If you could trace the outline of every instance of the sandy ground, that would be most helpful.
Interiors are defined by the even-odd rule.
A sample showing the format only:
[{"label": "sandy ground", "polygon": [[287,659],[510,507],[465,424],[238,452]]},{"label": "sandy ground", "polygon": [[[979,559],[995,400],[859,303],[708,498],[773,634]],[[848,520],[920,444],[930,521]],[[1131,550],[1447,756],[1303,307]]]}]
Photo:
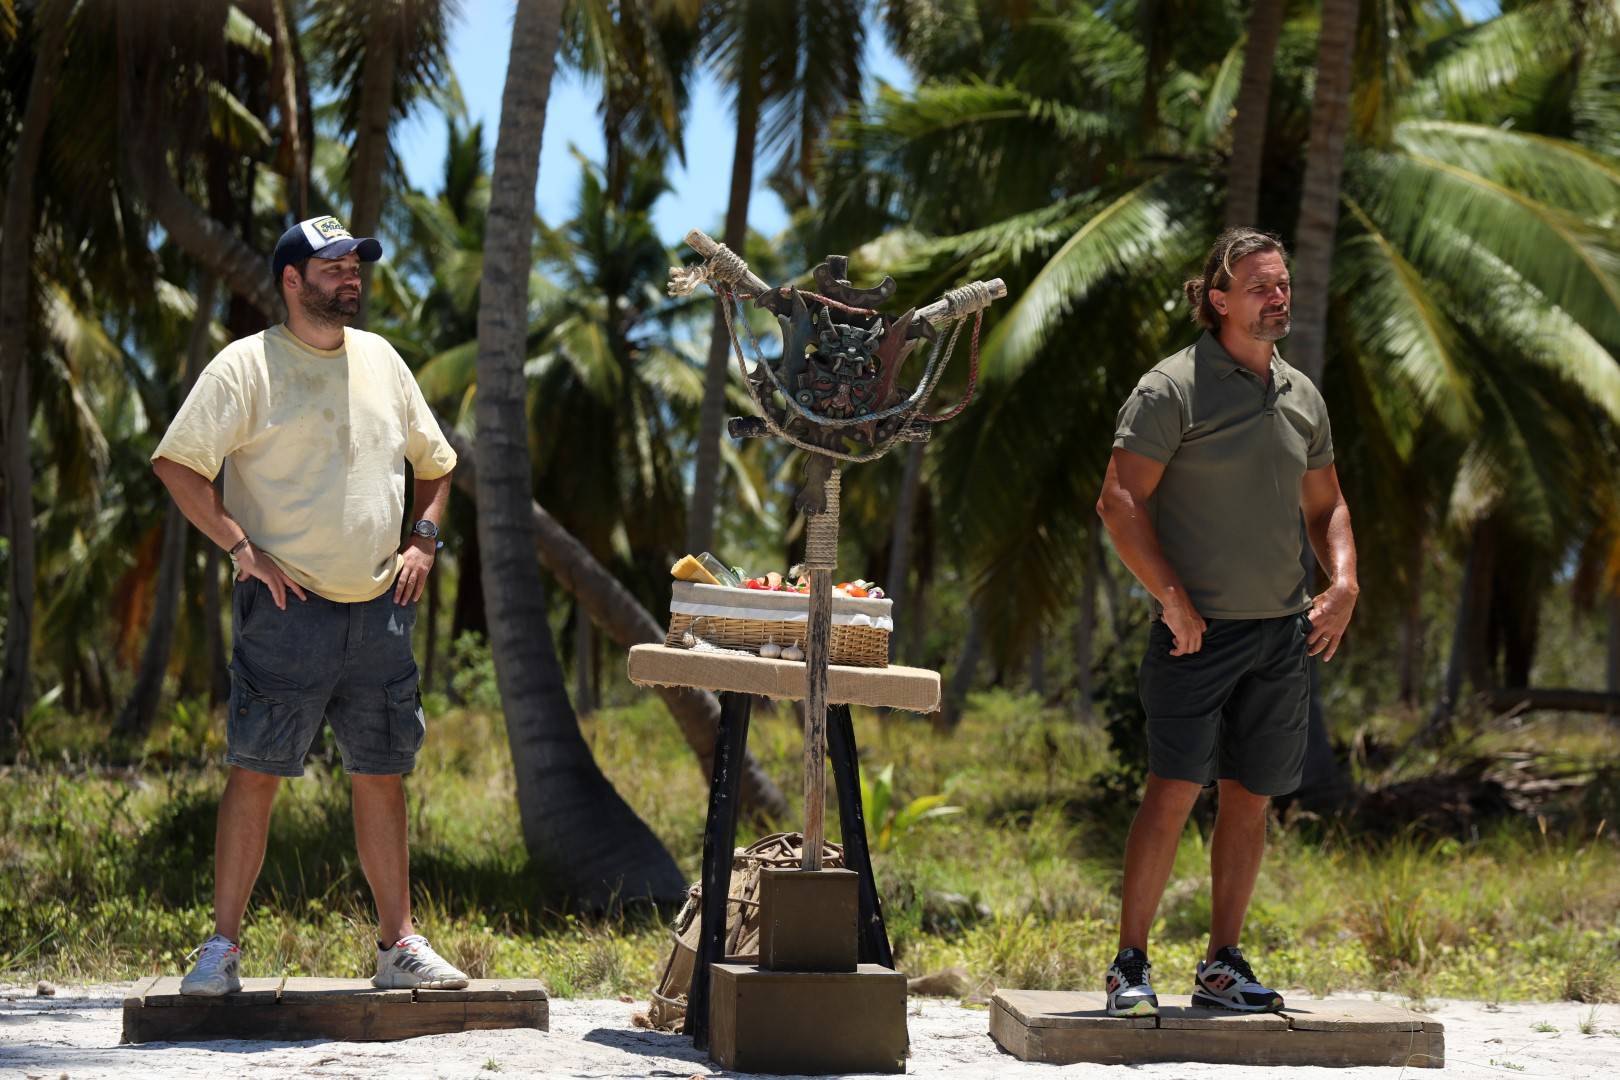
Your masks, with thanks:
[{"label": "sandy ground", "polygon": [[[208,1077],[483,1077],[700,1077],[723,1074],[681,1037],[637,1030],[630,1021],[639,1004],[610,1000],[553,1000],[551,1032],[505,1031],[439,1035],[389,1043],[231,1041],[119,1046],[124,985],[60,988],[56,997],[36,997],[32,988],[0,988],[0,1078],[135,1077],[150,1080]],[[1444,1074],[1410,1069],[1413,1075],[1541,1077],[1575,1080],[1620,1077],[1620,1005],[1589,1006],[1573,1002],[1493,1005],[1467,1001],[1433,1001],[1427,1008],[1446,1025],[1447,1065]],[[1208,1080],[1311,1078],[1397,1080],[1406,1070],[1387,1068],[1251,1068],[1189,1064],[1058,1067],[1021,1063],[1000,1051],[987,1034],[988,1011],[938,999],[912,999],[909,1021],[912,1050],[909,1075],[975,1079],[1088,1075],[1124,1077],[1135,1074]]]}]

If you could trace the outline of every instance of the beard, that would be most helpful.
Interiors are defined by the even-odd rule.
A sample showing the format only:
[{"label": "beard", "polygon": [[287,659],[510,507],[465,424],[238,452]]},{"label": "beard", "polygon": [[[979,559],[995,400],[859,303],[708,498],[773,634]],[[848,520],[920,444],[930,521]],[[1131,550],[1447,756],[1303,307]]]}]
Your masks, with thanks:
[{"label": "beard", "polygon": [[1262,315],[1249,325],[1248,330],[1249,335],[1256,340],[1274,342],[1285,338],[1291,330],[1291,321],[1288,311],[1283,311],[1280,317]]},{"label": "beard", "polygon": [[329,292],[323,290],[306,276],[303,289],[298,292],[299,304],[308,318],[319,325],[346,326],[359,312],[359,293],[357,289],[351,291],[343,288]]}]

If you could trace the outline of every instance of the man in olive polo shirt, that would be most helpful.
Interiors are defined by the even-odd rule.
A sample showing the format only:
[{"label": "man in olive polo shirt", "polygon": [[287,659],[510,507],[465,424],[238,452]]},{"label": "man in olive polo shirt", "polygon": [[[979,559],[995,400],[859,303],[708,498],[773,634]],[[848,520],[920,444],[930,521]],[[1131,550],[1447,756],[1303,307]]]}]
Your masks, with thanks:
[{"label": "man in olive polo shirt", "polygon": [[[1332,659],[1359,594],[1349,514],[1336,477],[1327,410],[1317,387],[1277,354],[1274,343],[1288,334],[1291,293],[1285,253],[1276,237],[1236,228],[1218,238],[1201,274],[1184,287],[1203,334],[1196,344],[1164,360],[1143,376],[1118,415],[1113,451],[1097,508],[1122,559],[1151,595],[1155,614],[1139,678],[1149,745],[1149,778],[1126,848],[1118,954],[1105,979],[1108,1009],[1115,1015],[1153,1015],[1158,1005],[1149,977],[1147,938],[1188,815],[1203,786],[1219,784],[1218,815],[1211,848],[1211,933],[1205,959],[1195,970],[1194,1004],[1247,1011],[1280,1010],[1283,998],[1259,982],[1237,945],[1262,858],[1269,798],[1295,791],[1300,781],[1307,736],[1308,656]],[[1312,598],[1301,559],[1303,535],[1332,577],[1328,589]]]}]

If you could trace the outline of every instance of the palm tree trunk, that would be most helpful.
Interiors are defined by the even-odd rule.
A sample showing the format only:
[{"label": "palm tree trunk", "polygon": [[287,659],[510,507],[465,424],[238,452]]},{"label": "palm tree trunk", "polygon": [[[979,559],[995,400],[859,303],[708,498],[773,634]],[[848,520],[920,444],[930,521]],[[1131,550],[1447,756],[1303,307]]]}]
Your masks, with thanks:
[{"label": "palm tree trunk", "polygon": [[685,894],[685,880],[668,852],[602,774],[581,734],[567,695],[547,616],[545,591],[534,555],[536,532],[532,508],[532,468],[528,448],[523,369],[539,155],[564,0],[520,0],[516,9],[493,168],[478,322],[477,473],[478,527],[493,654],[516,778],[520,820],[530,858],[553,876],[561,895],[587,908],[603,908],[624,899],[673,900]]},{"label": "palm tree trunk", "polygon": [[1093,702],[1094,684],[1092,669],[1095,650],[1095,634],[1097,619],[1098,576],[1101,563],[1100,542],[1097,537],[1097,529],[1093,526],[1087,536],[1087,552],[1075,622],[1075,644],[1076,680],[1079,719],[1089,726],[1094,720]]},{"label": "palm tree trunk", "polygon": [[[920,491],[923,460],[926,443],[912,443],[907,448],[899,495],[897,501],[890,550],[890,558],[887,575],[883,583],[897,615],[904,617],[904,602],[907,596],[911,570],[913,525]],[[889,645],[890,661],[896,660],[898,652],[899,634],[891,632]]]},{"label": "palm tree trunk", "polygon": [[973,686],[983,649],[984,620],[980,605],[971,601],[969,623],[955,670],[950,679],[937,726],[944,730],[953,730],[960,723],[963,706],[968,692]]},{"label": "palm tree trunk", "polygon": [[[565,591],[577,599],[590,618],[620,648],[628,650],[633,645],[663,643],[665,632],[642,605],[584,546],[538,503],[530,501],[539,561]],[[656,691],[674,717],[705,776],[711,774],[721,707],[715,695],[706,691],[677,687],[659,687]],[[787,818],[789,807],[781,791],[750,753],[745,753],[741,767],[741,798],[762,821]],[[460,460],[453,479],[459,489],[476,497],[476,452],[456,431],[445,431]]]},{"label": "palm tree trunk", "polygon": [[[399,50],[400,16],[398,0],[374,0],[370,6],[355,149],[350,176],[351,200],[350,228],[355,236],[374,236],[380,218],[383,178],[389,146],[389,131]],[[360,311],[354,325],[364,327],[367,314],[373,264],[361,264],[362,281]]]},{"label": "palm tree trunk", "polygon": [[1290,361],[1320,387],[1325,363],[1325,336],[1344,147],[1349,120],[1351,74],[1359,0],[1323,0],[1312,118],[1295,244],[1293,284],[1294,308]]},{"label": "palm tree trunk", "polygon": [[1482,576],[1484,523],[1476,523],[1472,531],[1459,595],[1450,653],[1440,695],[1430,715],[1422,742],[1435,746],[1448,738],[1452,730],[1456,710],[1461,698],[1463,680],[1477,615],[1478,580]]},{"label": "palm tree trunk", "polygon": [[1228,194],[1225,223],[1228,228],[1254,225],[1258,214],[1262,166],[1274,64],[1284,11],[1284,0],[1254,0],[1248,19],[1248,35],[1232,133],[1233,146],[1228,172]]},{"label": "palm tree trunk", "polygon": [[1044,630],[1037,629],[1035,638],[1031,646],[1028,662],[1029,691],[1044,702],[1047,695],[1047,687],[1045,653],[1045,635]]},{"label": "palm tree trunk", "polygon": [[574,609],[575,694],[574,698],[578,712],[582,715],[588,715],[596,710],[593,693],[592,656],[594,645],[591,621],[576,598]]},{"label": "palm tree trunk", "polygon": [[[150,731],[161,699],[164,679],[168,669],[180,604],[189,526],[177,504],[170,500],[164,524],[154,606],[134,688],[113,725],[112,736],[127,749],[137,748]],[[209,357],[210,336],[217,280],[205,271],[196,299],[196,311],[188,342],[182,393],[188,394]]]},{"label": "palm tree trunk", "polygon": [[[692,500],[688,516],[687,550],[694,554],[712,549],[720,464],[720,443],[726,403],[725,394],[732,348],[723,313],[717,304],[713,319],[700,418]],[[737,104],[737,131],[723,244],[741,255],[745,246],[760,106],[759,78],[757,68],[745,55],[740,70]]]},{"label": "palm tree trunk", "polygon": [[1407,708],[1416,708],[1421,692],[1422,646],[1422,593],[1425,553],[1423,536],[1421,532],[1413,539],[1408,562],[1408,595],[1403,613],[1400,634],[1399,683],[1398,698],[1401,705]]},{"label": "palm tree trunk", "polygon": [[6,522],[8,526],[8,603],[3,668],[0,672],[0,758],[9,758],[20,740],[22,719],[29,701],[35,589],[35,539],[33,531],[33,478],[29,449],[31,409],[27,350],[35,225],[34,186],[64,55],[70,3],[54,0],[37,6],[38,46],[7,186],[0,237],[0,423],[4,424]]},{"label": "palm tree trunk", "polygon": [[292,180],[292,193],[296,214],[301,220],[309,217],[309,156],[303,143],[298,88],[298,59],[287,17],[285,0],[271,0],[271,15],[275,53],[275,65],[272,80],[278,91],[277,107],[281,114],[283,133],[281,171]]}]

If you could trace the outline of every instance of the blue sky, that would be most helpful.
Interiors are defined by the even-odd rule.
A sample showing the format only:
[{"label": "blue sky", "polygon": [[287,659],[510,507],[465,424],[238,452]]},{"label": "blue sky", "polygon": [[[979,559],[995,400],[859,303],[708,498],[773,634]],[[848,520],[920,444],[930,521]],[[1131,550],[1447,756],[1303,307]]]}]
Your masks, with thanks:
[{"label": "blue sky", "polygon": [[[686,168],[671,171],[672,193],[658,202],[653,215],[661,236],[672,244],[694,226],[718,234],[725,210],[734,140],[734,121],[730,100],[711,76],[705,74],[694,88],[685,130]],[[572,215],[580,168],[568,151],[571,144],[594,161],[603,156],[597,89],[560,70],[552,87],[543,139],[537,196],[539,213],[551,225]],[[472,118],[485,120],[485,148],[493,150],[510,44],[512,0],[463,0],[462,16],[451,37],[450,61]],[[412,186],[429,191],[439,191],[446,143],[446,123],[436,109],[423,108],[396,132],[396,144]],[[868,36],[867,69],[871,76],[904,88],[911,86],[911,75],[874,27]],[[756,186],[750,205],[750,225],[769,236],[785,228],[788,216],[780,200],[764,186]]]},{"label": "blue sky", "polygon": [[[731,103],[711,76],[704,75],[694,89],[685,132],[687,164],[669,175],[674,192],[658,202],[653,215],[661,236],[672,245],[693,226],[718,234],[721,227],[729,184],[734,132]],[[598,162],[603,152],[596,90],[577,77],[559,72],[553,83],[543,138],[537,198],[540,215],[552,225],[571,216],[580,170],[568,151],[571,145]],[[452,31],[449,57],[472,118],[484,120],[486,148],[494,148],[510,42],[513,0],[463,0],[462,17]],[[396,143],[411,184],[426,191],[439,191],[446,136],[445,120],[435,109],[424,108],[396,131]],[[868,35],[866,69],[870,77],[907,89],[913,84],[909,72],[875,27]],[[778,197],[758,184],[750,203],[750,225],[767,236],[784,229],[788,216]],[[1497,0],[1462,0],[1461,8],[1477,20],[1499,11]]]}]

